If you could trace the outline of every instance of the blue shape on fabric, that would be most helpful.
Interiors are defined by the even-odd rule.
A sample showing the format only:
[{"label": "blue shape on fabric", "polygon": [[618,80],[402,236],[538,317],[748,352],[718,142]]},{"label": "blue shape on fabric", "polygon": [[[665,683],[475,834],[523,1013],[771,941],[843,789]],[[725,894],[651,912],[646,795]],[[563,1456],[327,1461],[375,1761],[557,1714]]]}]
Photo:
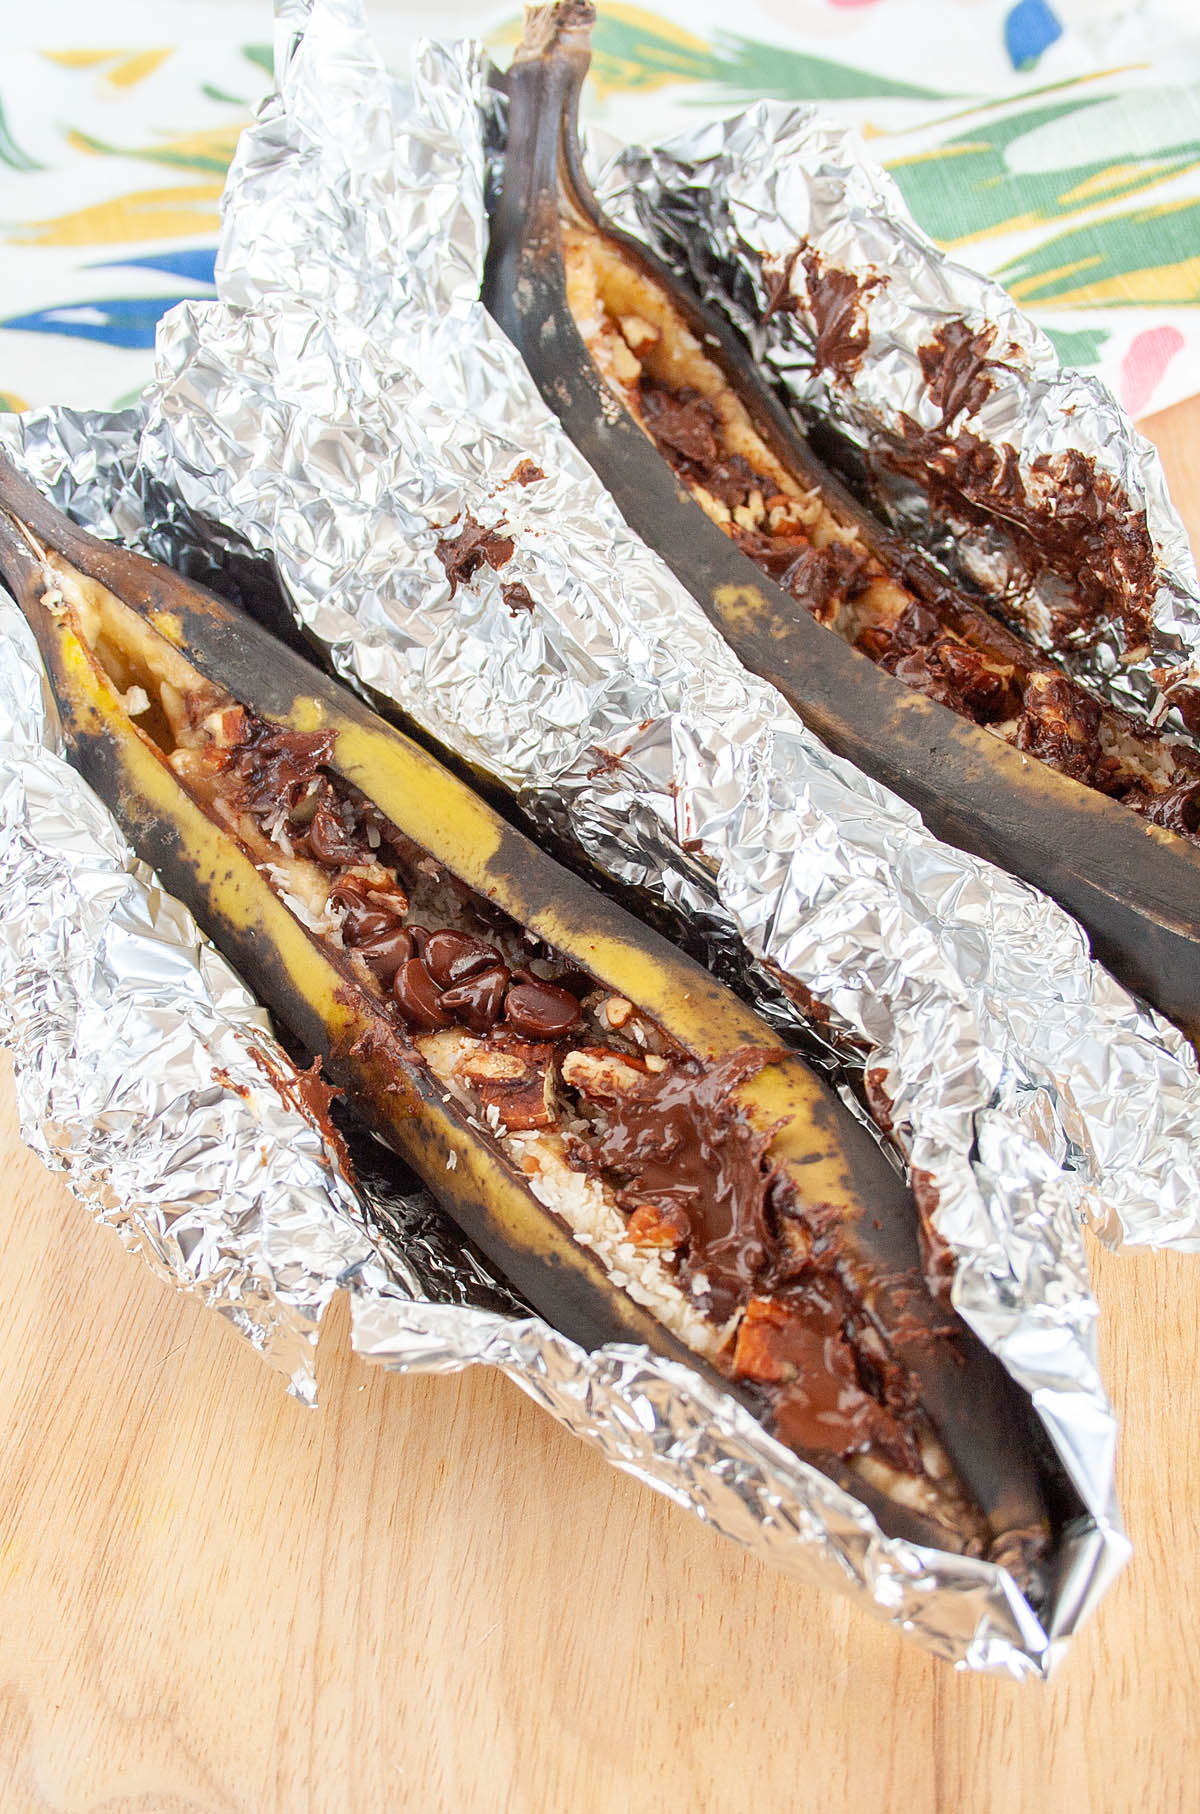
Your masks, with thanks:
[{"label": "blue shape on fabric", "polygon": [[216,247],[200,247],[141,257],[134,257],[111,261],[100,261],[84,267],[91,269],[137,268],[160,272],[210,286],[215,285],[215,271]]},{"label": "blue shape on fabric", "polygon": [[78,301],[0,320],[0,328],[83,338],[119,347],[142,349],[154,348],[156,323],[166,310],[189,298],[181,294],[149,297],[102,299]]},{"label": "blue shape on fabric", "polygon": [[1043,53],[1063,35],[1063,26],[1046,0],[1020,0],[1006,15],[1004,27],[1005,46],[1013,67],[1016,71],[1026,71],[1033,68]]}]

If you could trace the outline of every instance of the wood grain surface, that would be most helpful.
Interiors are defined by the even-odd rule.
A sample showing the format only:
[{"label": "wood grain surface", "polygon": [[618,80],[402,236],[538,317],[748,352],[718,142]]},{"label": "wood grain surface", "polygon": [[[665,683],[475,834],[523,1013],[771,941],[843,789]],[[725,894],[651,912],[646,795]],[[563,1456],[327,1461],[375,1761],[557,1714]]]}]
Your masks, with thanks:
[{"label": "wood grain surface", "polygon": [[[1048,1687],[957,1676],[845,1601],[780,1579],[584,1450],[502,1379],[480,1372],[454,1378],[392,1378],[349,1355],[344,1305],[333,1310],[318,1357],[322,1410],[305,1412],[222,1320],[160,1284],[19,1145],[5,1072],[0,1130],[8,1212],[0,1259],[0,1450],[0,1814],[380,1814],[386,1810],[515,1814],[674,1814],[674,1810],[867,1810],[869,1814],[1021,1814],[1046,1807],[1076,1814],[1194,1814],[1200,1806],[1200,1593],[1195,1562],[1200,1505],[1200,1258],[1095,1255],[1105,1375],[1123,1422],[1119,1485],[1137,1555]],[[1151,421],[1181,507],[1200,531],[1200,400]]]}]

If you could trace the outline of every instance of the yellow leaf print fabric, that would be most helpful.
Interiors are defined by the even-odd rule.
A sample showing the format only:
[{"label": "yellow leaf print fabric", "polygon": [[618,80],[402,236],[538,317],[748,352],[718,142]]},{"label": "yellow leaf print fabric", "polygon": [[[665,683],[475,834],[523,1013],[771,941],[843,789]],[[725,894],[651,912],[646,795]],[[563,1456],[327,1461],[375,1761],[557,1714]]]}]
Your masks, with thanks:
[{"label": "yellow leaf print fabric", "polygon": [[[1064,361],[1100,373],[1134,414],[1162,407],[1200,389],[1200,16],[1194,0],[1151,0],[1097,8],[1092,0],[750,0],[732,11],[723,0],[666,0],[652,7],[601,0],[584,113],[614,136],[650,142],[762,98],[814,105],[859,128],[925,231],[955,255],[999,278],[1052,337]],[[0,235],[5,240],[0,293],[0,408],[52,401],[107,407],[134,397],[151,374],[157,320],[182,298],[212,296],[220,194],[239,133],[270,86],[272,19],[268,0],[221,0],[219,37],[188,38],[194,10],[182,0],[164,0],[155,15],[157,43],[123,31],[123,0],[109,0],[96,48],[94,8],[59,0],[53,45],[10,51],[0,69]],[[398,71],[418,36],[482,36],[502,64],[520,33],[519,7],[450,0],[442,7],[372,0],[369,24]]]}]

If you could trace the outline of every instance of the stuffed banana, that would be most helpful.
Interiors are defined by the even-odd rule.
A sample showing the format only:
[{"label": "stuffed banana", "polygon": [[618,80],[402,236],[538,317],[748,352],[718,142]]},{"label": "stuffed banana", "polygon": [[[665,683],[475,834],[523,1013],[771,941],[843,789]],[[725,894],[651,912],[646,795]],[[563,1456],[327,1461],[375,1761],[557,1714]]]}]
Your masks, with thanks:
[{"label": "stuffed banana", "polygon": [[[1041,886],[1084,923],[1099,959],[1198,1038],[1200,1020],[1200,752],[1183,736],[1154,734],[1090,694],[985,605],[873,518],[821,462],[756,371],[732,330],[647,250],[603,219],[580,167],[575,123],[595,10],[583,0],[530,9],[524,41],[502,83],[509,97],[503,190],[493,221],[483,300],[521,351],[544,397],[637,532],[663,557],[748,667],[773,682],[828,745],[916,805],[934,833]],[[1081,524],[1080,585],[1095,593],[1105,579],[1096,528],[1109,504],[1082,480],[1063,490],[1060,518]],[[854,320],[835,273],[809,253],[811,289],[823,289],[826,337],[853,338]],[[932,382],[969,389],[972,351],[950,339]],[[1017,500],[1009,514],[1036,561],[1055,532],[1022,522]],[[1113,571],[1150,560],[1149,546],[1131,545],[1106,560]]]},{"label": "stuffed banana", "polygon": [[414,1167],[456,1220],[539,1312],[580,1343],[638,1342],[720,1381],[782,1442],[853,1490],[893,1533],[1006,1562],[1032,1592],[1052,1533],[1030,1405],[922,1275],[920,1220],[912,1197],[874,1139],[795,1053],[707,973],[527,842],[432,758],[232,606],[151,561],[83,534],[7,466],[0,467],[0,566],[41,647],[73,760],[117,816],[133,843],[370,1126]]}]

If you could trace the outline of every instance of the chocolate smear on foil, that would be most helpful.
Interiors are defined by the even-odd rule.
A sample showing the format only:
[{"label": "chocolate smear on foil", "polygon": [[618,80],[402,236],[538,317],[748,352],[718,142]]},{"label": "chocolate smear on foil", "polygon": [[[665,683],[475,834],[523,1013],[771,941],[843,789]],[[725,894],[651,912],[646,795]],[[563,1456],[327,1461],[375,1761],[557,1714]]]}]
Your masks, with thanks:
[{"label": "chocolate smear on foil", "polygon": [[[814,338],[814,364],[819,367],[846,378],[858,367],[869,343],[870,331],[861,308],[863,298],[885,281],[879,274],[861,278],[821,257],[812,247],[801,243],[777,272],[768,276],[768,293],[762,320],[779,311],[806,312],[811,319]],[[797,261],[803,263],[807,281],[807,299],[797,296],[791,287]]]},{"label": "chocolate smear on foil", "polygon": [[922,1274],[934,1300],[948,1306],[951,1302],[951,1288],[956,1269],[956,1261],[952,1250],[934,1227],[932,1219],[939,1205],[939,1190],[931,1172],[915,1167],[911,1170],[910,1185],[918,1215],[918,1229]]},{"label": "chocolate smear on foil", "polygon": [[964,428],[953,438],[925,429],[905,414],[902,441],[881,457],[926,490],[934,517],[1006,532],[1018,563],[1034,584],[1047,569],[1068,587],[1070,601],[1056,600],[1050,628],[1055,646],[1092,640],[1103,621],[1120,621],[1129,654],[1149,644],[1156,587],[1156,565],[1144,507],[1135,509],[1114,476],[1098,468],[1094,459],[1075,449],[1033,458],[1023,476],[1017,451],[1009,444],[992,444]]},{"label": "chocolate smear on foil", "polygon": [[320,1132],[352,1187],[355,1183],[355,1171],[345,1140],[330,1116],[331,1106],[343,1093],[340,1089],[325,1082],[321,1076],[322,1062],[319,1055],[315,1056],[307,1070],[284,1071],[260,1046],[251,1048],[252,1057],[286,1106],[299,1111]]},{"label": "chocolate smear on foil", "polygon": [[943,323],[935,332],[930,341],[918,349],[918,357],[931,400],[941,412],[941,426],[944,430],[959,413],[976,414],[993,387],[989,366],[993,363],[987,356],[996,335],[992,324],[973,331],[962,318]]},{"label": "chocolate smear on foil", "polygon": [[450,583],[452,598],[455,594],[460,581],[468,582],[485,563],[497,571],[512,557],[515,545],[512,539],[500,533],[504,526],[503,521],[493,529],[486,528],[468,513],[457,536],[438,539],[435,551]]},{"label": "chocolate smear on foil", "polygon": [[501,588],[501,597],[511,614],[515,616],[522,610],[531,613],[535,610],[535,602],[527,587],[520,581],[503,584]]}]

